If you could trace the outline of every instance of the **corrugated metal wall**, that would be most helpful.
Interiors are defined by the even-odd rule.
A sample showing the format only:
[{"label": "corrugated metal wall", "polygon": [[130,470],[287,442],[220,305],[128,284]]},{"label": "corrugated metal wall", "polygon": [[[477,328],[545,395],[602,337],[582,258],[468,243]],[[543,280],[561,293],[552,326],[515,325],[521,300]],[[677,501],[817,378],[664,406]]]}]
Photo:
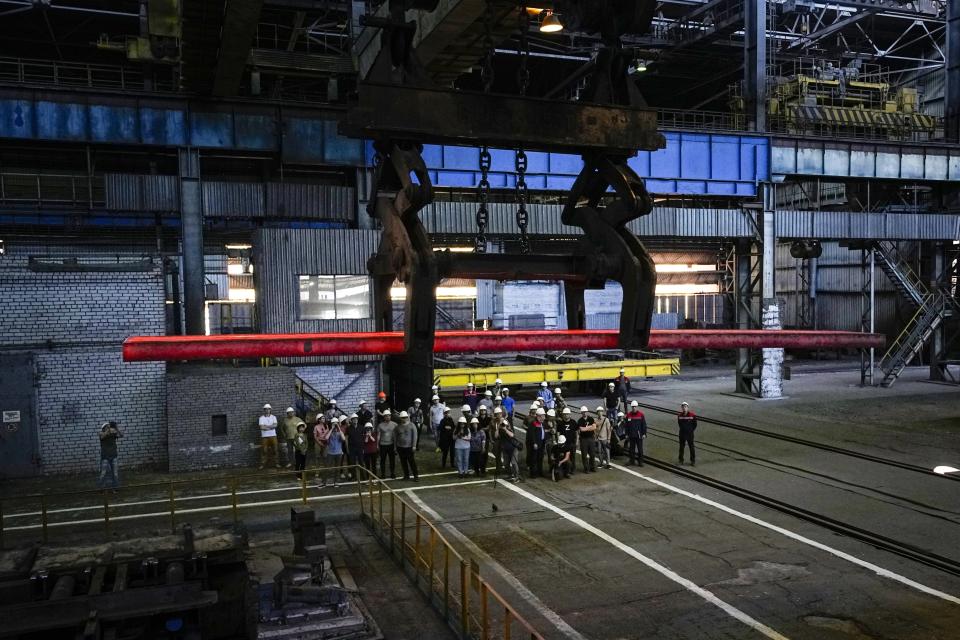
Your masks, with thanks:
[{"label": "corrugated metal wall", "polygon": [[[205,181],[201,184],[204,214],[209,217],[256,218],[267,216],[282,218],[353,221],[356,216],[356,200],[355,189],[351,187],[294,183],[268,183]],[[122,174],[106,174],[104,178],[106,194],[106,206],[108,210],[132,211],[179,211],[179,182],[177,176],[165,176]]]},{"label": "corrugated metal wall", "polygon": [[380,234],[373,230],[258,229],[253,236],[253,250],[259,327],[264,333],[374,331],[374,319],[342,320],[299,320],[299,287],[297,277],[301,275],[358,275],[367,273],[366,261],[376,251]]}]

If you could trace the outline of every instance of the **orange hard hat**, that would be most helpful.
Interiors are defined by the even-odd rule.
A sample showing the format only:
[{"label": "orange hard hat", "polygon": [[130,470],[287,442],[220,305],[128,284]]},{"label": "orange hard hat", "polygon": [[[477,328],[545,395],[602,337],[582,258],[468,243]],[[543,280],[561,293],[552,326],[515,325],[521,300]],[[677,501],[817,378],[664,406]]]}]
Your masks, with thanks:
[{"label": "orange hard hat", "polygon": [[381,398],[386,398],[386,394],[383,390],[378,393],[378,397]]}]

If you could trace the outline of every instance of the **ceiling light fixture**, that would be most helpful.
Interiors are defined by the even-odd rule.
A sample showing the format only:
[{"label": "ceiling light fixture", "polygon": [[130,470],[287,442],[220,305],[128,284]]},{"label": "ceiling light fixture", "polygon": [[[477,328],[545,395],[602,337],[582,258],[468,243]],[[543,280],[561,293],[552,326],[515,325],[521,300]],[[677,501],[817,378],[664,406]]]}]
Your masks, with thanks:
[{"label": "ceiling light fixture", "polygon": [[547,11],[545,17],[544,17],[539,30],[543,33],[556,33],[562,31],[564,27],[561,21],[557,17],[555,13],[551,11]]}]

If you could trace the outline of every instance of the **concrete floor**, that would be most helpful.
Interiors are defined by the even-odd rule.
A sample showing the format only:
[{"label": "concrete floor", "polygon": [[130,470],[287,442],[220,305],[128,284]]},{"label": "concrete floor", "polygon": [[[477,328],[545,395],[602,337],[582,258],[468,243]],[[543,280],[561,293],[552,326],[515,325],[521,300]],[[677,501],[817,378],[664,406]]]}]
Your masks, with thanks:
[{"label": "concrete floor", "polygon": [[[444,533],[465,556],[478,559],[482,574],[549,638],[777,638],[829,640],[960,639],[960,578],[653,467],[620,467],[555,483],[538,479],[514,485],[460,481],[440,469],[427,441],[420,451],[421,482],[399,483],[430,517],[442,523]],[[835,362],[796,367],[783,401],[755,401],[730,394],[734,382],[728,369],[694,369],[675,379],[634,381],[635,399],[673,409],[684,399],[699,414],[933,468],[941,463],[960,467],[960,395],[957,388],[925,382],[926,370],[911,369],[890,389],[860,389],[858,371]],[[960,561],[960,483],[703,423],[697,431],[699,472]],[[353,517],[358,506],[349,489],[309,489],[323,517],[337,523],[333,539],[347,551],[355,575],[388,638],[444,637],[447,631]],[[676,460],[675,419],[665,414],[647,411],[651,429],[646,452],[667,462]],[[244,511],[255,542],[284,536],[284,506],[273,504]],[[298,497],[293,482],[277,479],[260,483],[264,501]],[[3,484],[2,494],[63,487],[67,480],[52,478]],[[573,397],[573,403],[595,407],[598,399]],[[198,480],[216,482],[209,474],[198,474]],[[211,517],[197,513],[195,522]]]}]

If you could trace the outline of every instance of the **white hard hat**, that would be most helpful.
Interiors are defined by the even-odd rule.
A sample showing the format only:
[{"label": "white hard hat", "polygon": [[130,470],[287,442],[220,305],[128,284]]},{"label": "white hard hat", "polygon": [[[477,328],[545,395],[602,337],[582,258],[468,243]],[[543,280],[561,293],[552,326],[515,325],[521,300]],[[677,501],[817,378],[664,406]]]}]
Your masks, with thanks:
[{"label": "white hard hat", "polygon": [[387,416],[391,416],[392,414],[391,410],[387,409],[383,411],[381,415],[386,417]]},{"label": "white hard hat", "polygon": [[263,405],[263,409],[272,409],[272,406],[268,403]]},{"label": "white hard hat", "polygon": [[530,405],[530,410],[533,411],[539,408],[539,404],[535,402]]},{"label": "white hard hat", "polygon": [[286,410],[286,412],[291,413],[295,412],[295,409],[292,407],[287,407]]},{"label": "white hard hat", "polygon": [[546,415],[549,417],[555,417],[556,415],[556,411],[553,409],[551,409],[547,411]]},{"label": "white hard hat", "polygon": [[471,409],[469,405],[465,404],[463,406],[462,404],[461,411],[463,412],[467,412],[471,411]]},{"label": "white hard hat", "polygon": [[557,394],[562,394],[562,392],[561,388],[558,387],[554,389],[554,393]]},{"label": "white hard hat", "polygon": [[329,402],[329,404],[333,404],[333,405],[337,404],[337,400],[335,399],[331,399]]},{"label": "white hard hat", "polygon": [[615,387],[614,383],[610,382],[612,383],[608,383],[608,387],[613,388]]},{"label": "white hard hat", "polygon": [[536,414],[537,416],[546,415],[546,413],[543,408],[538,408],[536,412]]},{"label": "white hard hat", "polygon": [[398,415],[398,417],[403,418],[408,418],[409,416],[407,412],[405,411],[401,411]]},{"label": "white hard hat", "polygon": [[479,405],[478,407],[478,411],[487,411],[487,409],[488,409],[486,405]]},{"label": "white hard hat", "polygon": [[421,399],[419,398],[415,398],[414,400],[414,404],[421,403]]},{"label": "white hard hat", "polygon": [[475,383],[469,382],[467,383],[467,387],[473,387]]},{"label": "white hard hat", "polygon": [[466,424],[467,423],[467,419],[464,417],[462,416],[458,419],[458,423]]},{"label": "white hard hat", "polygon": [[562,445],[566,443],[566,439],[567,440],[565,435],[559,435],[558,438],[558,444],[560,444]]},{"label": "white hard hat", "polygon": [[350,415],[350,419],[356,419],[358,418],[358,414],[354,413]]},{"label": "white hard hat", "polygon": [[366,428],[373,428],[373,426],[371,422],[366,422],[364,426]]},{"label": "white hard hat", "polygon": [[681,403],[682,408],[684,406],[689,406],[689,404],[685,401]]},{"label": "white hard hat", "polygon": [[471,424],[479,424],[479,420],[476,418],[472,418],[470,421]]},{"label": "white hard hat", "polygon": [[502,396],[500,395],[496,395],[494,398],[494,400],[503,402],[502,401]]},{"label": "white hard hat", "polygon": [[439,401],[439,399],[440,399],[438,395],[434,394],[431,398],[431,401]]},{"label": "white hard hat", "polygon": [[432,385],[432,387],[431,387],[433,391],[436,391],[440,388],[436,385]]},{"label": "white hard hat", "polygon": [[349,420],[349,419],[346,415],[342,415],[339,419],[339,422],[348,422]]},{"label": "white hard hat", "polygon": [[495,407],[493,413],[496,414],[500,414],[503,412],[501,408],[499,407]]},{"label": "white hard hat", "polygon": [[498,377],[495,381],[495,384],[502,384],[502,380],[499,378]]},{"label": "white hard hat", "polygon": [[540,386],[544,388],[548,387],[548,383],[546,381],[542,381],[544,382],[541,382]]},{"label": "white hard hat", "polygon": [[632,401],[630,405],[632,407],[637,407],[639,406],[637,401]]},{"label": "white hard hat", "polygon": [[597,413],[601,413],[605,412],[605,408],[603,406],[599,406],[595,409]]},{"label": "white hard hat", "polygon": [[484,393],[485,396],[490,396],[491,398],[493,394],[491,390],[487,389]]},{"label": "white hard hat", "polygon": [[561,413],[563,414],[561,415],[567,415],[571,414],[571,411],[569,407],[564,407]]},{"label": "white hard hat", "polygon": [[359,403],[360,406],[367,404],[367,401],[363,400],[362,399]]},{"label": "white hard hat", "polygon": [[501,393],[507,393],[511,390],[509,388],[505,387],[504,386],[501,390]]},{"label": "white hard hat", "polygon": [[443,412],[446,413],[451,411],[451,409],[449,407],[445,406],[443,408]]},{"label": "white hard hat", "polygon": [[588,407],[584,405],[585,406],[581,406],[580,409],[581,412],[588,412]]},{"label": "white hard hat", "polygon": [[621,368],[618,372],[622,374],[625,373],[625,369]]}]

